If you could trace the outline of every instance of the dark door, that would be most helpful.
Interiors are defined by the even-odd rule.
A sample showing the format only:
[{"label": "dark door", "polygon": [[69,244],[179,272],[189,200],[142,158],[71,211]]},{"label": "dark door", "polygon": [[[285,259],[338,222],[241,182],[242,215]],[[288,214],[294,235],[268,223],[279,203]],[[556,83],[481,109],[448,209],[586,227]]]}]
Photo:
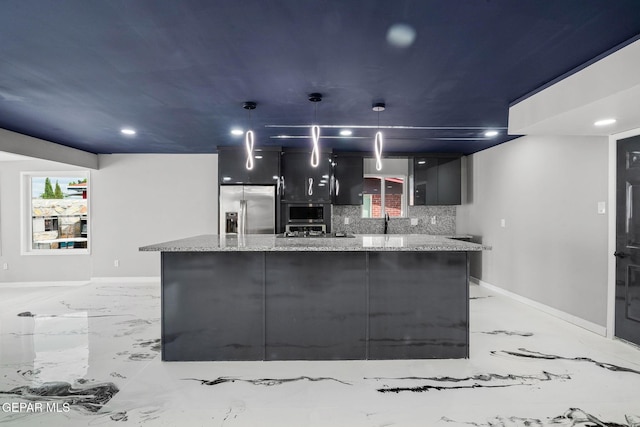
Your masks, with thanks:
[{"label": "dark door", "polygon": [[615,328],[615,336],[640,345],[640,136],[619,140],[617,151],[617,187],[616,249],[615,255],[617,259],[616,266]]}]

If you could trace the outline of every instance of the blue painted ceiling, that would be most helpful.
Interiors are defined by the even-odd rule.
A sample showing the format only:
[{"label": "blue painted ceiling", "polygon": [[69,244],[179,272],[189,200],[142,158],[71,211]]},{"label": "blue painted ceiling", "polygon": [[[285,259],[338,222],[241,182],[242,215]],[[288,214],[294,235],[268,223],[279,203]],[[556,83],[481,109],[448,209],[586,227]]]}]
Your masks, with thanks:
[{"label": "blue painted ceiling", "polygon": [[[218,145],[242,145],[242,138],[230,135],[231,127],[254,128],[257,146],[310,147],[308,124],[336,126],[323,128],[321,145],[337,150],[371,151],[378,122],[385,130],[385,152],[446,152],[473,153],[517,137],[506,133],[509,103],[640,34],[640,0],[134,0],[85,1],[4,0],[0,17],[0,124],[2,128],[95,153],[212,153]],[[388,34],[395,24],[404,24],[407,45],[401,46]],[[340,127],[357,126],[351,138],[338,137]],[[375,101],[385,101],[387,109],[378,115],[370,108]],[[323,93],[323,101],[314,105],[306,99],[311,92]],[[244,101],[255,101],[258,106],[251,114],[242,108]],[[122,127],[136,128],[136,136],[121,135]],[[486,129],[500,130],[494,139],[483,136]]]}]

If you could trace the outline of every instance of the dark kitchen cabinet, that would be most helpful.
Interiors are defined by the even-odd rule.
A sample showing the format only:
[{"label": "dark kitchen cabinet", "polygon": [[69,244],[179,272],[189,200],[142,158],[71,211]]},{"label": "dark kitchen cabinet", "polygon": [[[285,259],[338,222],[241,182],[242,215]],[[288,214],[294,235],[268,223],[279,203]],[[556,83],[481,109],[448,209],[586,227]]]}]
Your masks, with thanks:
[{"label": "dark kitchen cabinet", "polygon": [[218,179],[220,184],[225,183],[244,184],[248,179],[248,172],[245,167],[246,157],[244,150],[237,148],[218,147]]},{"label": "dark kitchen cabinet", "polygon": [[254,150],[254,164],[253,169],[249,170],[246,167],[246,152],[244,148],[236,147],[218,147],[218,167],[219,183],[224,184],[277,184],[279,173],[280,149],[266,150]]},{"label": "dark kitchen cabinet", "polygon": [[255,151],[254,156],[254,168],[249,171],[249,181],[246,183],[253,184],[277,184],[280,170],[280,150],[272,151],[262,150],[264,151]]},{"label": "dark kitchen cabinet", "polygon": [[369,359],[468,358],[468,299],[467,252],[443,252],[370,252],[368,261]]},{"label": "dark kitchen cabinet", "polygon": [[367,304],[366,257],[364,252],[323,252],[320,257],[318,252],[265,252],[265,324],[266,360],[303,360],[366,359]]},{"label": "dark kitchen cabinet", "polygon": [[231,252],[225,253],[203,252],[162,252],[162,271],[163,283],[161,304],[162,316],[162,360],[167,361],[205,360],[209,361],[230,360],[262,360],[264,355],[264,338],[263,334],[264,312],[264,254],[259,252]]},{"label": "dark kitchen cabinet", "polygon": [[311,166],[310,161],[311,153],[299,151],[284,151],[281,156],[281,189],[282,201],[287,202],[320,202],[331,203],[331,188],[330,181],[332,170],[332,158],[331,153],[320,153],[320,160],[319,165],[315,168]]},{"label": "dark kitchen cabinet", "polygon": [[364,172],[362,155],[358,154],[334,154],[334,192],[333,203],[337,205],[362,205],[363,186],[364,184],[363,172]]},{"label": "dark kitchen cabinet", "polygon": [[446,157],[416,156],[414,160],[414,205],[457,205],[461,204],[461,157]]}]

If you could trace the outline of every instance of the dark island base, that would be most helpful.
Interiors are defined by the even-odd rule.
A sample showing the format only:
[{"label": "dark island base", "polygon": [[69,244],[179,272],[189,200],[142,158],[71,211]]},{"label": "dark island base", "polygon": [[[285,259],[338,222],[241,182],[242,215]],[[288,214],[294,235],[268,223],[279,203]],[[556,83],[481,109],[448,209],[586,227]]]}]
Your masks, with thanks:
[{"label": "dark island base", "polygon": [[468,358],[468,252],[162,252],[162,360],[169,361],[395,359]]}]

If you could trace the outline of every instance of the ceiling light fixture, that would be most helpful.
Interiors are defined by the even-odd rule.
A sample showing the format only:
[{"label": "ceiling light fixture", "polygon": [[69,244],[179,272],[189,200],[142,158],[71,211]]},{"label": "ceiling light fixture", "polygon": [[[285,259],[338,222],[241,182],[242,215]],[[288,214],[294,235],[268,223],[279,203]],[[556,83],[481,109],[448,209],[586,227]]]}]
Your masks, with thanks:
[{"label": "ceiling light fixture", "polygon": [[340,131],[340,135],[343,136],[351,136],[353,133],[353,131],[349,129],[344,129]]},{"label": "ceiling light fixture", "polygon": [[612,118],[608,118],[610,119],[605,119],[599,120],[595,122],[594,123],[595,126],[605,126],[610,125],[616,123],[616,119]]},{"label": "ceiling light fixture", "polygon": [[254,166],[254,159],[253,155],[254,143],[254,134],[251,128],[251,111],[255,109],[257,105],[255,102],[246,102],[242,105],[244,109],[248,110],[249,114],[249,126],[250,130],[247,131],[245,135],[245,146],[247,154],[246,167],[247,170],[252,170]]},{"label": "ceiling light fixture", "polygon": [[374,103],[372,109],[378,113],[378,130],[376,133],[374,143],[374,147],[376,162],[376,170],[379,171],[382,169],[382,159],[383,137],[383,133],[379,130],[380,122],[380,112],[385,111],[385,103],[381,102],[377,102],[379,103]]},{"label": "ceiling light fixture", "polygon": [[122,128],[120,131],[122,134],[131,136],[136,135],[136,131],[134,129],[128,128]]},{"label": "ceiling light fixture", "polygon": [[235,136],[240,136],[244,134],[244,130],[239,128],[235,128],[231,130],[231,134]]},{"label": "ceiling light fixture", "polygon": [[407,24],[401,23],[397,23],[388,28],[386,36],[387,42],[392,46],[400,48],[406,48],[410,46],[414,41],[416,37],[416,33],[415,29],[411,26]]},{"label": "ceiling light fixture", "polygon": [[[312,150],[310,163],[313,168],[318,167],[320,159],[319,146],[320,128],[317,124],[313,124],[311,128],[311,133],[313,146]],[[314,119],[314,123],[317,123],[317,103],[322,100],[322,94],[318,93],[311,93],[307,99],[315,104]]]},{"label": "ceiling light fixture", "polygon": [[498,135],[498,131],[494,130],[488,130],[490,131],[486,131],[484,134],[485,137],[494,137]]}]

